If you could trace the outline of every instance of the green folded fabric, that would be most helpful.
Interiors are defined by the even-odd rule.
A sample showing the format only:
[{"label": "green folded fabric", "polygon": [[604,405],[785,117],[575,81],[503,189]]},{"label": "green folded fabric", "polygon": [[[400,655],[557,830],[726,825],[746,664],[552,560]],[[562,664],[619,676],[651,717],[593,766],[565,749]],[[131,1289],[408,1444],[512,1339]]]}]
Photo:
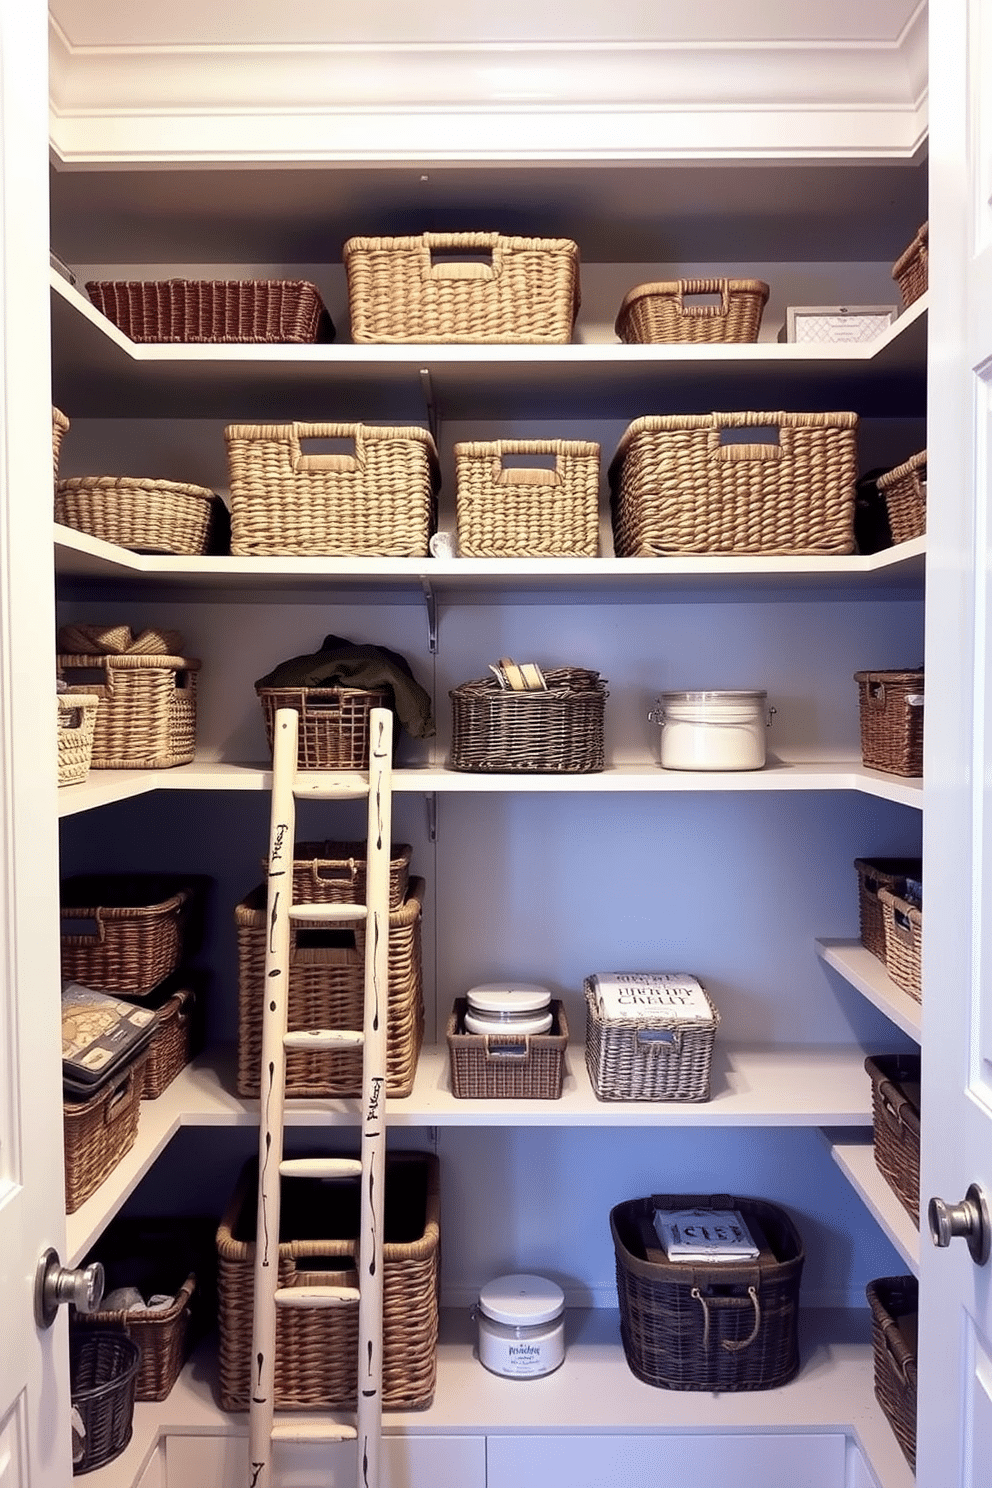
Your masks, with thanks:
[{"label": "green folded fabric", "polygon": [[318,652],[290,658],[256,681],[254,688],[330,687],[350,687],[368,691],[383,690],[391,695],[393,710],[399,722],[413,738],[433,737],[435,730],[430,696],[416,680],[405,658],[387,648],[370,644],[355,644],[334,635],[327,635]]}]

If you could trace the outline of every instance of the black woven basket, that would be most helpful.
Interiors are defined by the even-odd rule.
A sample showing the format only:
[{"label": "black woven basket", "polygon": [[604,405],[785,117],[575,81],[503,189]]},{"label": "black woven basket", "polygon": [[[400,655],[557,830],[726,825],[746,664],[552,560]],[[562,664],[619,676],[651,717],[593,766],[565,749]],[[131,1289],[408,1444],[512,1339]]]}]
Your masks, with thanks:
[{"label": "black woven basket", "polygon": [[[799,1369],[798,1334],[799,1289],[804,1261],[803,1241],[788,1215],[775,1205],[761,1200],[720,1195],[663,1195],[625,1201],[611,1209],[610,1221],[614,1242],[622,1340],[629,1367],[638,1378],[657,1387],[676,1390],[739,1391],[775,1388],[793,1378]],[[670,1261],[654,1237],[654,1208],[688,1208],[739,1209],[762,1253],[754,1261],[693,1263]]]},{"label": "black woven basket", "polygon": [[607,691],[597,672],[578,668],[546,669],[547,690],[519,692],[503,689],[493,677],[463,683],[450,691],[453,709],[451,768],[466,771],[576,773],[603,771],[605,764],[605,702]]},{"label": "black woven basket", "polygon": [[918,1306],[918,1283],[915,1277],[906,1275],[877,1279],[867,1285],[866,1294],[871,1309],[875,1395],[911,1467],[915,1470],[917,1410],[917,1356],[916,1329]]},{"label": "black woven basket", "polygon": [[131,1439],[136,1382],[140,1361],[140,1348],[122,1332],[95,1330],[70,1333],[70,1364],[71,1402],[82,1423],[82,1432],[73,1426],[73,1474],[78,1475],[96,1469],[120,1455]]}]

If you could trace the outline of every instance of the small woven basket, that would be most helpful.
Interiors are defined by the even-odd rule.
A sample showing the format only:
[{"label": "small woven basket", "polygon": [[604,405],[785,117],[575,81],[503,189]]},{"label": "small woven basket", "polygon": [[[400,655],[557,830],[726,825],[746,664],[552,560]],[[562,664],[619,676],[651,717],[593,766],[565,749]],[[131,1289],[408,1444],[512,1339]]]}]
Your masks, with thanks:
[{"label": "small woven basket", "polygon": [[[635,420],[625,431],[609,469],[615,553],[621,557],[651,557],[685,553],[749,555],[847,554],[854,550],[854,516],[857,470],[857,416],[852,413],[739,412],[704,415],[651,416]],[[776,432],[776,442],[738,443],[734,431],[752,428]]]},{"label": "small woven basket", "polygon": [[608,693],[597,672],[576,668],[546,669],[547,691],[515,692],[501,688],[494,677],[466,682],[450,691],[453,708],[451,767],[466,771],[576,773],[601,771],[605,765],[605,701]]},{"label": "small woven basket", "polygon": [[85,781],[88,775],[92,757],[97,711],[101,700],[96,694],[78,693],[58,693],[57,698],[58,754],[58,783],[60,787]]},{"label": "small woven basket", "polygon": [[[631,1372],[648,1384],[672,1390],[739,1391],[775,1388],[792,1379],[799,1370],[798,1333],[799,1292],[804,1260],[803,1240],[785,1211],[765,1201],[720,1195],[659,1195],[619,1203],[611,1212],[623,1346]],[[739,1209],[761,1252],[755,1260],[694,1264],[669,1260],[654,1234],[653,1211],[657,1208]]]},{"label": "small woven basket", "polygon": [[143,1053],[97,1093],[83,1101],[63,1100],[65,1196],[67,1214],[72,1214],[96,1191],[134,1144],[137,1135],[145,1053]]},{"label": "small woven basket", "polygon": [[195,485],[134,477],[96,476],[72,478],[58,483],[55,499],[55,521],[103,540],[134,551],[161,554],[196,555],[223,550],[227,513],[225,505],[213,492]]},{"label": "small woven basket", "polygon": [[889,975],[896,984],[918,1002],[922,1002],[922,957],[923,913],[920,907],[886,889],[879,889],[879,898],[883,911],[885,935],[885,963]]},{"label": "small woven basket", "polygon": [[296,280],[206,281],[174,279],[163,281],[90,281],[85,286],[93,304],[134,342],[307,343],[334,340],[335,329],[314,284]]},{"label": "small woven basket", "polygon": [[886,957],[885,914],[879,895],[880,889],[887,888],[900,895],[904,892],[907,879],[919,882],[922,877],[922,860],[906,858],[879,858],[875,859],[856,859],[854,864],[859,880],[859,915],[861,944],[885,964]]},{"label": "small woven basket", "polygon": [[[230,480],[231,552],[241,556],[307,556],[425,557],[436,522],[436,495],[441,483],[437,452],[432,436],[419,427],[348,424],[293,423],[278,425],[231,425],[225,429]],[[303,441],[310,439],[342,441],[349,446],[344,452],[304,452]]]},{"label": "small woven basket", "polygon": [[919,1224],[920,1148],[920,1055],[870,1056],[864,1064],[872,1083],[874,1142],[874,1156],[878,1169],[915,1223]]},{"label": "small woven basket", "polygon": [[568,1042],[568,1029],[561,1001],[550,1001],[552,1024],[547,1034],[515,1034],[509,1030],[478,1035],[464,1030],[464,1016],[468,1006],[467,999],[458,998],[446,1026],[452,1093],[455,1098],[479,1099],[508,1098],[531,1099],[559,1099],[562,1093],[565,1053]]},{"label": "small woven basket", "polygon": [[426,234],[407,237],[354,237],[342,248],[348,283],[352,339],[359,343],[569,343],[580,302],[578,247],[570,240],[504,236],[497,233]]},{"label": "small woven basket", "polygon": [[62,977],[100,991],[140,998],[148,994],[176,970],[187,944],[193,889],[176,877],[151,874],[109,874],[105,875],[79,875],[63,880],[60,889],[61,936],[59,941]]},{"label": "small woven basket", "polygon": [[[294,846],[293,865],[293,903],[365,903],[367,882],[367,845],[365,841],[325,841],[319,842],[297,841]],[[393,843],[390,850],[389,910],[399,909],[407,899],[412,848],[407,844]]]},{"label": "small woven basket", "polygon": [[283,708],[295,709],[299,715],[297,762],[300,769],[325,770],[363,770],[369,767],[371,711],[376,707],[388,708],[392,706],[392,696],[386,692],[347,688],[301,687],[297,688],[259,687],[257,691],[262,706],[269,749],[272,750],[276,713]]},{"label": "small woven basket", "polygon": [[56,486],[58,481],[60,453],[64,435],[69,431],[70,421],[64,413],[53,405],[51,410],[52,418],[53,476]]},{"label": "small woven basket", "polygon": [[[458,546],[462,557],[497,557],[597,556],[599,549],[598,508],[600,445],[591,442],[557,440],[535,441],[505,440],[455,443]],[[524,465],[511,462],[532,457],[535,463]],[[537,462],[553,457],[552,469]]]},{"label": "small woven basket", "polygon": [[[615,330],[622,343],[678,343],[755,342],[758,338],[763,311],[769,295],[769,286],[761,280],[712,278],[648,283],[634,288],[625,296],[617,316]],[[705,297],[706,303],[692,303],[694,297]]]},{"label": "small woven basket", "polygon": [[893,543],[904,542],[924,534],[926,530],[927,454],[925,450],[913,455],[909,460],[878,477],[877,488],[884,496]]},{"label": "small woven basket", "polygon": [[[436,1378],[440,1231],[439,1166],[434,1154],[390,1151],[386,1158],[383,1269],[383,1355],[382,1404],[388,1410],[422,1409],[432,1402]],[[278,1410],[353,1408],[358,1370],[357,1305],[279,1309],[276,1328],[275,1405]],[[278,1255],[278,1286],[354,1285],[359,1221],[358,1185],[328,1184],[319,1180],[297,1179],[283,1187]],[[217,1231],[220,1344],[218,1355],[221,1408],[240,1412],[248,1408],[251,1382],[251,1347],[256,1211],[254,1165],[247,1164]]]},{"label": "small woven basket", "polygon": [[144,1006],[155,1006],[155,1029],[148,1047],[141,1096],[145,1100],[157,1099],[200,1049],[202,1042],[202,1010],[198,1005],[196,990],[191,986],[182,986],[172,990],[171,980],[162,996],[158,990],[150,999],[143,999]]},{"label": "small woven basket", "polygon": [[871,1311],[874,1371],[874,1393],[911,1468],[915,1471],[917,1406],[917,1341],[918,1283],[915,1277],[907,1275],[877,1279],[867,1285],[866,1294]]},{"label": "small woven basket", "polygon": [[[191,1273],[178,1288],[164,1280],[146,1289],[152,1292],[169,1292],[174,1298],[169,1306],[152,1312],[137,1313],[126,1310],[100,1310],[90,1315],[79,1314],[73,1325],[84,1329],[92,1327],[117,1329],[133,1340],[139,1349],[140,1362],[135,1384],[135,1401],[162,1401],[167,1397],[179,1376],[188,1351],[186,1343],[197,1279]],[[113,1286],[137,1284],[124,1279],[128,1273],[119,1268]],[[137,1257],[134,1272],[140,1276],[144,1269]]]},{"label": "small woven basket", "polygon": [[96,695],[101,702],[96,717],[91,763],[93,768],[127,769],[168,768],[192,762],[195,752],[197,674],[201,661],[177,656],[130,653],[100,655],[88,654],[58,654],[57,663],[58,675],[68,683],[66,696],[76,692]]},{"label": "small woven basket", "polygon": [[71,1402],[80,1419],[82,1430],[73,1427],[73,1475],[85,1474],[113,1460],[124,1451],[132,1436],[136,1380],[139,1368],[140,1351],[136,1343],[119,1331],[106,1330],[80,1331],[71,1329],[69,1346]]},{"label": "small woven basket", "polygon": [[892,269],[892,278],[898,284],[902,297],[906,309],[928,289],[928,223],[924,223],[918,230],[913,240],[898,259]]},{"label": "small woven basket", "polygon": [[907,777],[920,777],[923,773],[924,711],[924,673],[923,668],[903,671],[862,671],[855,674],[859,689],[859,705],[862,758],[864,766]]},{"label": "small woven basket", "polygon": [[708,1023],[691,1022],[673,1017],[652,1017],[650,1022],[639,1019],[609,1019],[602,1017],[590,978],[584,984],[586,1011],[585,1059],[593,1091],[600,1100],[707,1101],[710,1097],[712,1053],[720,1015],[704,989],[703,994],[712,1014]]},{"label": "small woven basket", "polygon": [[[328,926],[303,920],[292,922],[289,959],[288,1029],[363,1027],[365,922],[357,920]],[[407,900],[389,915],[386,1086],[389,1097],[403,1097],[411,1093],[423,1036],[424,1020],[421,933],[424,881],[414,877]],[[266,891],[262,884],[236,906],[239,983],[238,1094],[258,1097],[262,1054],[262,1013],[265,983]],[[286,1097],[324,1098],[359,1095],[362,1087],[361,1049],[310,1051],[293,1049],[286,1053]]]}]

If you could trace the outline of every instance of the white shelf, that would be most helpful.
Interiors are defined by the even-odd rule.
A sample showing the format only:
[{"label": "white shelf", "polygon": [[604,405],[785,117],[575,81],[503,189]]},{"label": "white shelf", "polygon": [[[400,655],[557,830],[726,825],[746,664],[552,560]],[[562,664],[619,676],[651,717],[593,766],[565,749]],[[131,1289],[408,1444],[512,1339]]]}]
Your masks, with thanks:
[{"label": "white shelf", "polygon": [[881,1174],[875,1162],[872,1141],[851,1141],[849,1135],[843,1140],[827,1139],[831,1156],[893,1244],[912,1274],[918,1277],[920,1262],[920,1231]]},{"label": "white shelf", "polygon": [[816,952],[824,962],[835,969],[851,985],[914,1041],[920,1043],[922,1024],[922,1005],[900,988],[888,975],[882,962],[859,942],[837,939],[823,939],[816,942]]},{"label": "white shelf", "polygon": [[[523,1385],[487,1373],[474,1357],[472,1325],[465,1310],[442,1313],[436,1396],[427,1411],[384,1413],[384,1435],[495,1435],[629,1433],[696,1434],[774,1431],[847,1433],[861,1446],[883,1488],[912,1488],[913,1477],[874,1395],[868,1312],[803,1311],[800,1318],[801,1372],[791,1383],[773,1390],[714,1393],[657,1389],[638,1380],[628,1368],[619,1339],[619,1321],[614,1310],[569,1310],[566,1319],[566,1358],[559,1371]],[[206,1342],[163,1403],[135,1406],[133,1439],[120,1458],[91,1474],[92,1488],[131,1488],[162,1435],[247,1435],[247,1416],[221,1412],[215,1401],[216,1361],[214,1344]]]}]

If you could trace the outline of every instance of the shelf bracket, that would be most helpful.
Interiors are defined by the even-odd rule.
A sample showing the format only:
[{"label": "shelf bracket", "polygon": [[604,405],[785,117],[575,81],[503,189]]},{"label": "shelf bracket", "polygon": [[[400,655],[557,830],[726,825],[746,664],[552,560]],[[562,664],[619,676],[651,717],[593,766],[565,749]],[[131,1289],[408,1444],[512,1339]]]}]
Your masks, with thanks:
[{"label": "shelf bracket", "polygon": [[438,647],[437,612],[436,599],[431,580],[422,577],[421,581],[427,615],[429,652],[433,655],[437,653]]},{"label": "shelf bracket", "polygon": [[437,798],[435,792],[425,793],[425,803],[427,822],[428,841],[434,844],[437,840]]},{"label": "shelf bracket", "polygon": [[424,398],[429,429],[432,438],[436,444],[438,440],[438,422],[437,407],[434,395],[431,374],[429,368],[421,368],[419,373],[422,393]]}]

